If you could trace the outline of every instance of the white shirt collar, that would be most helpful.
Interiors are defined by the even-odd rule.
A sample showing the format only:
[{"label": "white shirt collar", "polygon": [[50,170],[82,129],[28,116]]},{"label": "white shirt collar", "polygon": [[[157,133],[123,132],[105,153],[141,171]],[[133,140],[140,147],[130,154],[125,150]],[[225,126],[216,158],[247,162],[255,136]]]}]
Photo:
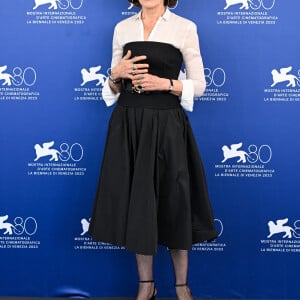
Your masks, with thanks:
[{"label": "white shirt collar", "polygon": [[[167,7],[166,10],[164,14],[163,14],[161,18],[167,21],[169,20],[171,15],[171,12]],[[139,13],[136,14],[135,20],[141,20],[141,14],[142,10],[140,10]]]}]

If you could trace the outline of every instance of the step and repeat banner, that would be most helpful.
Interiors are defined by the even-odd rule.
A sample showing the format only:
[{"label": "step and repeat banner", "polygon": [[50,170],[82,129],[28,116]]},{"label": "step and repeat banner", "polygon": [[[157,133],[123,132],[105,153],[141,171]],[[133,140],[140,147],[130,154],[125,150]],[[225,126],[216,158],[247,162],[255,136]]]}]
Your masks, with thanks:
[{"label": "step and repeat banner", "polygon": [[[137,286],[137,278],[134,255],[112,245],[93,242],[87,232],[100,168],[108,121],[113,108],[107,108],[101,97],[101,91],[110,66],[113,27],[119,21],[139,11],[126,0],[2,0],[0,12],[0,144],[1,148],[0,163],[1,170],[0,193],[0,249],[1,267],[0,296],[81,297],[134,297]],[[198,27],[207,83],[207,89],[204,96],[196,99],[194,111],[189,115],[205,166],[216,225],[221,234],[215,242],[195,245],[190,254],[189,282],[195,297],[212,298],[242,298],[299,299],[300,238],[299,181],[300,128],[299,123],[300,103],[299,18],[300,4],[299,0],[181,0],[173,11],[194,21]],[[167,249],[160,246],[155,261],[155,278],[160,297],[174,297],[174,279]]]}]

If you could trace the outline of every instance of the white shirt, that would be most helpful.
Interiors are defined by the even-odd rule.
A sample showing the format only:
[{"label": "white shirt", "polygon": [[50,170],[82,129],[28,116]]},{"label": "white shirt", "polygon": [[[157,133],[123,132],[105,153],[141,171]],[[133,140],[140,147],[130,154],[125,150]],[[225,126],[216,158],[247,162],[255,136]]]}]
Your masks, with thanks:
[{"label": "white shirt", "polygon": [[[168,43],[179,49],[182,54],[186,70],[186,79],[181,79],[183,87],[182,89],[181,102],[182,107],[188,111],[193,111],[194,96],[201,96],[205,90],[206,84],[202,59],[199,46],[199,41],[196,24],[189,20],[179,16],[171,12],[168,8],[163,16],[159,18],[147,41],[152,41]],[[144,41],[144,33],[143,24],[141,18],[141,12],[120,22],[115,27],[113,39],[113,49],[111,67],[114,67],[122,58],[124,45],[129,42],[140,41]],[[113,104],[117,101],[119,94],[116,94],[111,90],[107,79],[101,92],[107,107]]]}]

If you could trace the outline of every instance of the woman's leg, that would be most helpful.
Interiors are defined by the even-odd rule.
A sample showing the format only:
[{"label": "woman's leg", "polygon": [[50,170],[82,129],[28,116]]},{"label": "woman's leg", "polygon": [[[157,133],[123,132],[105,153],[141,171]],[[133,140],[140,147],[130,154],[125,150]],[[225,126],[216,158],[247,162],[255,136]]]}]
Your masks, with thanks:
[{"label": "woman's leg", "polygon": [[193,299],[190,291],[188,286],[187,285],[188,263],[188,252],[189,251],[185,250],[172,249],[170,252],[173,264],[174,271],[175,277],[175,286],[177,298],[180,300],[188,300]]},{"label": "woman's leg", "polygon": [[139,278],[139,287],[137,296],[136,300],[149,300],[153,296],[156,291],[155,290],[153,274],[153,256],[136,254],[136,258],[138,274]]}]

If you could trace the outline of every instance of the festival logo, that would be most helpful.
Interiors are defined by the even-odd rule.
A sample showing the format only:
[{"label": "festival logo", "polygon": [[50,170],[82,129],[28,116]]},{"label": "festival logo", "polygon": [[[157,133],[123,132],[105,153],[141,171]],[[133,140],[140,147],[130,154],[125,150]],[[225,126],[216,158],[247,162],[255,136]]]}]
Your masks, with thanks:
[{"label": "festival logo", "polygon": [[9,73],[5,73],[3,72],[7,70],[7,65],[3,65],[5,66],[0,66],[0,81],[4,81],[2,82],[2,86],[6,86],[4,85],[11,86],[12,84],[12,82],[11,82],[13,78]]},{"label": "festival logo", "polygon": [[[74,96],[74,100],[77,101],[97,101],[102,100],[102,89],[107,78],[107,75],[104,74],[99,72],[102,68],[101,65],[96,65],[98,66],[93,66],[88,69],[86,68],[82,68],[80,72],[81,72],[81,81],[80,86],[74,88],[75,95]],[[109,74],[109,68],[106,73]]]},{"label": "festival logo", "polygon": [[8,220],[8,215],[4,215],[6,216],[0,216],[0,230],[6,230],[2,233],[5,235],[6,234],[12,235],[13,233],[12,229],[16,229],[13,224],[6,222],[7,218]]},{"label": "festival logo", "polygon": [[84,0],[38,0],[33,0],[34,4],[33,10],[35,10],[41,7],[41,8],[45,9],[45,8],[49,10],[54,9],[52,10],[57,10],[58,8],[62,10],[72,9],[73,10],[77,10],[81,9],[84,3]]},{"label": "festival logo", "polygon": [[60,160],[58,158],[58,157],[60,154],[60,152],[58,150],[54,149],[49,149],[54,145],[54,141],[50,142],[44,143],[43,144],[41,147],[39,144],[35,144],[34,146],[36,154],[36,158],[33,160],[35,161],[39,160],[41,157],[45,157],[50,156],[49,161],[55,160],[56,161]]},{"label": "festival logo", "polygon": [[264,102],[269,102],[269,103],[273,102],[290,103],[300,102],[300,70],[294,71],[292,66],[287,66],[289,67],[275,68],[270,71],[270,86],[264,89]]},{"label": "festival logo", "polygon": [[277,222],[271,221],[269,221],[268,224],[269,230],[269,234],[267,237],[267,238],[271,238],[273,235],[282,234],[282,238],[292,238],[292,237],[296,238],[300,238],[300,234],[299,233],[298,235],[296,230],[300,228],[297,225],[298,221],[300,225],[300,220],[297,220],[294,224],[294,228],[288,225],[285,224],[287,224],[289,219],[287,218],[284,219],[280,219],[275,221]]},{"label": "festival logo", "polygon": [[275,6],[277,0],[222,0],[224,4],[223,11],[217,11],[217,24],[220,25],[275,25],[278,20],[278,16],[270,14],[270,13]]},{"label": "festival logo", "polygon": [[259,146],[254,144],[249,145],[245,150],[242,142],[228,145],[222,145],[221,150],[223,155],[223,159],[221,160],[221,164],[215,164],[215,177],[255,177],[268,178],[272,177],[275,172],[275,170],[268,167],[272,159],[272,149],[270,145],[264,144]]},{"label": "festival logo", "polygon": [[80,235],[82,236],[86,234],[88,231],[90,223],[87,219],[84,218],[82,219],[81,220],[82,231]]},{"label": "festival logo", "polygon": [[39,144],[35,144],[33,147],[35,153],[35,157],[33,161],[27,164],[28,168],[27,173],[28,176],[84,176],[87,168],[82,165],[82,161],[84,156],[84,151],[83,146],[79,143],[75,143],[71,144],[64,142],[60,144],[58,148],[54,147],[55,141],[50,141]]},{"label": "festival logo", "polygon": [[99,85],[103,86],[105,81],[107,77],[103,74],[99,73],[96,72],[100,71],[101,67],[102,66],[98,66],[94,67],[90,67],[89,70],[88,70],[84,68],[81,70],[82,80],[81,86],[84,86],[86,83],[94,81],[97,81],[96,86],[100,86]]},{"label": "festival logo", "polygon": [[80,226],[81,230],[80,235],[74,237],[74,250],[84,251],[89,250],[111,250],[109,251],[116,250],[122,250],[126,249],[124,247],[116,246],[107,243],[101,242],[96,242],[92,240],[91,236],[88,235],[88,231],[90,224],[90,219],[84,218],[82,218],[80,222]]},{"label": "festival logo", "polygon": [[226,89],[226,83],[227,77],[225,69],[221,67],[209,68],[211,67],[206,67],[204,68],[204,72],[206,83],[206,89],[204,94],[200,97],[196,97],[195,100],[199,100],[205,102],[224,102],[228,100],[229,96],[228,90],[227,92]]},{"label": "festival logo", "polygon": [[265,0],[225,0],[225,4],[224,10],[226,10],[231,7],[241,10],[245,9],[246,10],[250,9],[255,10],[263,9],[266,10],[271,10],[275,6],[276,0],[269,0],[271,1]]},{"label": "festival logo", "polygon": [[261,247],[260,252],[274,252],[289,253],[287,252],[300,253],[300,220],[296,220],[293,224],[289,224],[289,218],[284,218],[282,219],[278,219],[275,221],[271,220],[267,222],[268,230],[268,235],[266,239],[261,240]]},{"label": "festival logo", "polygon": [[27,11],[27,16],[26,23],[30,25],[81,25],[85,23],[87,19],[86,15],[79,15],[78,13],[83,6],[85,0],[32,0],[32,11]]},{"label": "festival logo", "polygon": [[292,66],[288,66],[290,67],[282,68],[278,71],[275,69],[274,68],[271,72],[273,78],[273,82],[271,86],[272,87],[273,87],[280,83],[286,83],[286,87],[296,87],[296,85],[300,86],[300,77],[298,77],[293,74],[287,74],[292,70]]},{"label": "festival logo", "polygon": [[36,240],[32,240],[31,236],[33,236],[37,233],[38,225],[36,219],[33,217],[26,217],[26,218],[18,216],[11,221],[9,219],[9,215],[0,215],[0,249],[36,249],[40,246],[40,241]]},{"label": "festival logo", "polygon": [[36,161],[43,157],[49,157],[48,161],[58,161],[59,159],[62,161],[68,161],[71,159],[76,162],[82,160],[83,156],[83,147],[78,143],[74,143],[71,147],[66,143],[62,143],[60,146],[60,151],[56,150],[58,149],[50,148],[54,145],[54,141],[50,141],[52,142],[44,142],[41,147],[39,144],[35,144],[34,147],[36,155],[34,161]]},{"label": "festival logo", "polygon": [[39,6],[48,5],[46,4],[51,5],[46,8],[50,9],[56,9],[58,8],[58,4],[62,6],[63,7],[64,7],[62,2],[59,0],[35,0],[34,3],[35,1],[35,6],[33,8],[34,10],[38,8]]},{"label": "festival logo", "polygon": [[0,68],[0,100],[16,101],[17,100],[30,100],[30,101],[39,99],[40,93],[34,89],[37,79],[37,73],[34,67],[27,67],[23,68],[18,66],[16,67],[10,68],[6,65],[2,65]]},{"label": "festival logo", "polygon": [[237,158],[236,162],[238,163],[242,162],[243,163],[249,162],[250,163],[255,163],[259,161],[260,162],[266,164],[270,162],[272,157],[272,150],[270,146],[268,145],[261,145],[258,149],[258,145],[252,145],[248,146],[248,152],[245,151],[240,148],[243,146],[243,143],[241,142],[236,144],[231,144],[230,146],[224,145],[223,144],[222,149],[224,160],[223,158],[222,163],[224,163],[229,159]]},{"label": "festival logo", "polygon": [[9,235],[20,235],[25,234],[31,236],[35,234],[36,234],[38,225],[36,219],[32,217],[27,217],[24,221],[24,218],[20,217],[15,217],[12,223],[8,221],[9,216],[7,215],[3,215],[5,216],[0,216],[0,230],[4,230],[5,231],[1,233],[4,235],[8,234]]},{"label": "festival logo", "polygon": [[217,240],[214,241],[209,243],[200,243],[193,245],[192,250],[195,251],[218,252],[223,252],[226,247],[226,243],[223,241],[222,240],[221,236],[223,235],[224,229],[223,223],[222,220],[218,219],[215,219],[215,225],[216,229],[219,234]]},{"label": "festival logo", "polygon": [[251,6],[252,4],[254,8],[255,6],[255,5],[253,1],[251,0],[225,0],[226,2],[226,6],[224,7],[224,11],[225,10],[232,6],[239,5],[239,9],[249,9],[249,3]]},{"label": "festival logo", "polygon": [[13,68],[11,73],[7,72],[8,66],[6,65],[2,66],[0,66],[0,82],[2,79],[2,86],[25,86],[30,87],[35,85],[37,78],[37,74],[36,70],[32,67],[20,68],[22,67],[15,67]]},{"label": "festival logo", "polygon": [[225,144],[222,148],[224,158],[222,161],[222,163],[226,162],[229,159],[234,158],[238,158],[237,163],[241,162],[246,163],[246,159],[251,157],[249,155],[249,154],[243,150],[239,149],[241,148],[243,144],[241,143],[237,143],[239,144],[233,144],[229,147],[226,145]]}]

